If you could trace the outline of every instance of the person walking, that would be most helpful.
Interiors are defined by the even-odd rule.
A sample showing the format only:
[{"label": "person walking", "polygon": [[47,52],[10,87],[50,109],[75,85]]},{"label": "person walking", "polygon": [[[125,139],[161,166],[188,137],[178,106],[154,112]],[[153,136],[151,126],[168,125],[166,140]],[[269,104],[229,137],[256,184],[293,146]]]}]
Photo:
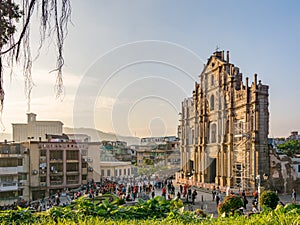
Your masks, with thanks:
[{"label": "person walking", "polygon": [[180,191],[178,191],[177,196],[178,201],[180,198],[181,200],[181,195]]},{"label": "person walking", "polygon": [[247,199],[245,189],[244,191],[243,189],[242,194],[243,208],[246,209],[246,205],[248,204],[248,200]]},{"label": "person walking", "polygon": [[194,205],[195,204],[195,200],[197,195],[197,191],[195,189],[192,193],[192,204]]},{"label": "person walking", "polygon": [[220,202],[220,198],[219,194],[216,194],[215,197],[217,206],[218,206]]},{"label": "person walking", "polygon": [[162,191],[162,195],[166,200],[166,190],[165,186],[163,186]]},{"label": "person walking", "polygon": [[245,210],[248,203],[248,201],[246,195],[244,195],[243,197],[242,195],[243,207]]},{"label": "person walking", "polygon": [[154,187],[152,188],[151,197],[154,198],[155,196],[155,188]]},{"label": "person walking", "polygon": [[297,196],[295,189],[292,189],[292,203],[296,204],[296,194]]},{"label": "person walking", "polygon": [[183,190],[183,186],[180,184],[179,188],[180,186],[180,192],[182,195]]},{"label": "person walking", "polygon": [[214,201],[216,196],[216,192],[215,187],[213,187],[212,192],[212,201]]},{"label": "person walking", "polygon": [[218,193],[219,199],[219,203],[222,203],[223,201],[223,197],[221,191]]},{"label": "person walking", "polygon": [[186,197],[186,201],[188,204],[189,200],[189,198],[190,200],[192,196],[192,192],[190,188],[189,187],[187,193]]}]

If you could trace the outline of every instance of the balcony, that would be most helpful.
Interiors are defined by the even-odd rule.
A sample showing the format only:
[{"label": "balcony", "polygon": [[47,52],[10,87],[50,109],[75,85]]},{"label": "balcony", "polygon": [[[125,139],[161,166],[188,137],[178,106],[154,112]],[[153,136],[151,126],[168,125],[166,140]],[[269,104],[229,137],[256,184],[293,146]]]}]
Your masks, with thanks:
[{"label": "balcony", "polygon": [[17,169],[18,173],[20,173],[27,172],[25,171],[23,166],[18,166]]},{"label": "balcony", "polygon": [[46,162],[46,156],[40,156],[40,162]]},{"label": "balcony", "polygon": [[41,168],[39,172],[40,176],[46,176],[47,174],[47,170],[45,168],[44,170],[42,169]]},{"label": "balcony", "polygon": [[64,160],[61,158],[50,158],[50,161],[51,163],[56,162],[61,162]]},{"label": "balcony", "polygon": [[18,183],[18,188],[26,186],[27,182],[26,180],[19,180]]},{"label": "balcony", "polygon": [[63,174],[63,172],[61,171],[51,171],[50,174],[52,176],[62,176]]},{"label": "balcony", "polygon": [[77,171],[67,171],[67,175],[78,175],[79,173],[78,169]]},{"label": "balcony", "polygon": [[47,186],[46,182],[40,182],[40,186],[42,187],[46,187]]},{"label": "balcony", "polygon": [[66,159],[67,163],[78,163],[80,161],[77,159],[67,159],[67,161]]},{"label": "balcony", "polygon": [[82,174],[87,174],[87,168],[82,168]]},{"label": "balcony", "polygon": [[19,198],[18,196],[11,196],[9,197],[0,197],[0,199],[1,203],[7,205],[5,204],[10,205],[11,205],[15,203]]},{"label": "balcony", "polygon": [[61,181],[50,181],[50,185],[53,186],[61,185],[64,183]]},{"label": "balcony", "polygon": [[0,174],[3,175],[12,175],[16,174],[17,176],[18,172],[18,167],[0,167]]},{"label": "balcony", "polygon": [[0,185],[0,191],[14,191],[18,190],[18,183],[17,181],[14,181],[10,182],[2,182]]},{"label": "balcony", "polygon": [[80,182],[77,180],[67,180],[67,185],[74,184],[78,184]]}]

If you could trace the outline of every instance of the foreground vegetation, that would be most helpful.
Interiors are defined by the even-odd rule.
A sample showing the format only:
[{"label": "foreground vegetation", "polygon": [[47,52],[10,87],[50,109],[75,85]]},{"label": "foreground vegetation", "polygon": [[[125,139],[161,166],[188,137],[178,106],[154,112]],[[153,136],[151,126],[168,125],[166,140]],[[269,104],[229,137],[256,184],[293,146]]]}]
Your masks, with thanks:
[{"label": "foreground vegetation", "polygon": [[82,198],[77,200],[69,206],[63,207],[54,207],[44,212],[33,212],[28,209],[8,210],[0,212],[0,224],[12,224],[16,225],[21,224],[39,224],[43,225],[62,224],[74,225],[89,224],[118,224],[122,225],[129,224],[139,224],[143,225],[150,224],[152,225],[159,224],[247,224],[300,224],[300,205],[295,205],[279,206],[274,210],[265,208],[262,213],[249,215],[247,216],[234,214],[229,217],[223,217],[215,218],[205,214],[202,210],[197,210],[193,212],[184,211],[182,200],[174,200],[168,201],[159,196],[153,199],[147,201],[139,200],[138,204],[130,206],[124,205],[122,201],[114,196],[107,195],[102,197],[96,198],[94,200]]}]

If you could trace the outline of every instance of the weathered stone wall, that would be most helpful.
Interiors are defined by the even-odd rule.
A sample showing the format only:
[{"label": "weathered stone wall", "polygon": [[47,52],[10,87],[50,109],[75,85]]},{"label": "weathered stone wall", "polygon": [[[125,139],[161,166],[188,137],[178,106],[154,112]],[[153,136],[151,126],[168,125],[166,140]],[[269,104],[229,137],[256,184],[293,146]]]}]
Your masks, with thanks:
[{"label": "weathered stone wall", "polygon": [[300,178],[298,174],[295,169],[294,165],[300,165],[299,158],[292,158],[286,155],[279,155],[272,151],[270,154],[270,176],[268,181],[265,181],[265,184],[270,186],[270,189],[275,191],[276,190],[280,193],[291,193],[293,188],[295,189],[297,193],[300,193]]}]

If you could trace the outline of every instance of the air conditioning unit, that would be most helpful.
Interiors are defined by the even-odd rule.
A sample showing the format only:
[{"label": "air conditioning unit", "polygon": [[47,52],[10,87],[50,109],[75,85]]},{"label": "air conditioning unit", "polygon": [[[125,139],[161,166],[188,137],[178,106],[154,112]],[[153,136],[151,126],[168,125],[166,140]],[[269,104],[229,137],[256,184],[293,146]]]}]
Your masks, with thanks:
[{"label": "air conditioning unit", "polygon": [[88,158],[88,162],[93,162],[93,159],[92,158]]},{"label": "air conditioning unit", "polygon": [[91,172],[93,172],[93,168],[92,167],[88,167],[88,171]]},{"label": "air conditioning unit", "polygon": [[38,173],[38,171],[36,170],[32,170],[32,175],[37,175]]}]

